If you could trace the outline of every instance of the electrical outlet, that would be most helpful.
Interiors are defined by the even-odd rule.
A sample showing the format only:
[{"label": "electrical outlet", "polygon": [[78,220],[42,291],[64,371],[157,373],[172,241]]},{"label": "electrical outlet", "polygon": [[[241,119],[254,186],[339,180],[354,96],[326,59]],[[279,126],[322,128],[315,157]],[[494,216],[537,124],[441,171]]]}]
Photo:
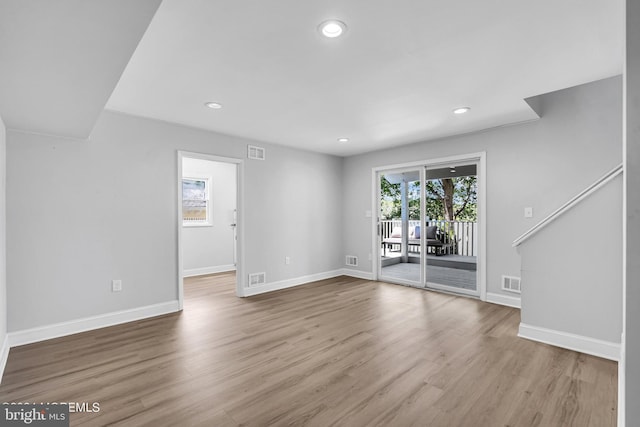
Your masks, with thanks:
[{"label": "electrical outlet", "polygon": [[112,292],[118,292],[122,291],[122,280],[112,280]]},{"label": "electrical outlet", "polygon": [[291,258],[288,256],[286,256],[285,259],[285,264],[288,265],[291,263]]}]

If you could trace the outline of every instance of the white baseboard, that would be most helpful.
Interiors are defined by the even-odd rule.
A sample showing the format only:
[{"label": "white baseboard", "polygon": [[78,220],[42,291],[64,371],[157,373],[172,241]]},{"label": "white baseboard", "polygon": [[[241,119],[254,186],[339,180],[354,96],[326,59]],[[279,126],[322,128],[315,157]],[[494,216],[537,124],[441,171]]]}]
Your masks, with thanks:
[{"label": "white baseboard", "polygon": [[7,338],[10,347],[14,347],[92,330],[171,313],[179,311],[179,302],[176,300],[168,302],[94,316],[20,331],[9,332]]},{"label": "white baseboard", "polygon": [[362,271],[345,268],[342,269],[342,274],[351,277],[367,280],[373,280],[373,274],[369,272],[364,272]]},{"label": "white baseboard", "polygon": [[247,288],[244,288],[244,296],[251,296],[283,289],[294,287],[316,281],[337,277],[343,275],[343,270],[335,270],[331,271],[309,275],[299,277],[276,282],[268,283],[264,285]]},{"label": "white baseboard", "polygon": [[0,384],[2,380],[2,379],[6,366],[10,349],[8,335],[5,335],[5,337],[2,344],[2,348],[0,350]]},{"label": "white baseboard", "polygon": [[520,323],[518,335],[520,337],[580,352],[616,361],[620,359],[620,352],[621,348],[619,343],[610,342],[583,336]]},{"label": "white baseboard", "polygon": [[521,298],[519,297],[505,295],[501,294],[493,293],[486,293],[486,302],[507,306],[517,308],[521,308]]},{"label": "white baseboard", "polygon": [[236,271],[236,266],[232,264],[231,265],[227,265],[208,267],[192,269],[186,269],[183,273],[183,277],[191,277],[212,274],[231,271]]}]

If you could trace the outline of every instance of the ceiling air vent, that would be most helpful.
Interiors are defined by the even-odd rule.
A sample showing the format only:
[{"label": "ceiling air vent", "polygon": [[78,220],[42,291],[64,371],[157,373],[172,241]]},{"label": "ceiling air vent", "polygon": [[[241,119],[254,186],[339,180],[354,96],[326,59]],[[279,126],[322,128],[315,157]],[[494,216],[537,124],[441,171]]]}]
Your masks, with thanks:
[{"label": "ceiling air vent", "polygon": [[262,272],[260,273],[255,273],[249,274],[249,278],[248,285],[250,287],[254,287],[258,286],[263,285],[266,283],[266,273]]},{"label": "ceiling air vent", "polygon": [[521,278],[512,276],[502,275],[502,289],[506,291],[517,293],[521,293]]},{"label": "ceiling air vent", "polygon": [[357,256],[347,255],[346,258],[345,262],[347,266],[358,266],[358,258]]},{"label": "ceiling air vent", "polygon": [[250,145],[248,145],[248,157],[249,159],[260,160],[265,160],[265,150],[264,148]]}]

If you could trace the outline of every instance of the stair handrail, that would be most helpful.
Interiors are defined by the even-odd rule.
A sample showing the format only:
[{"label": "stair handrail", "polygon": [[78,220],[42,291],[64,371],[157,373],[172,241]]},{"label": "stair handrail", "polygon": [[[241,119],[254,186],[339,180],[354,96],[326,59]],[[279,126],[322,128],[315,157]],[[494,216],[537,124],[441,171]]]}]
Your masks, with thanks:
[{"label": "stair handrail", "polygon": [[528,230],[513,241],[512,246],[515,248],[544,228],[550,223],[584,199],[589,196],[603,186],[613,179],[623,171],[623,165],[621,162],[620,164],[608,172],[595,182],[582,191]]}]

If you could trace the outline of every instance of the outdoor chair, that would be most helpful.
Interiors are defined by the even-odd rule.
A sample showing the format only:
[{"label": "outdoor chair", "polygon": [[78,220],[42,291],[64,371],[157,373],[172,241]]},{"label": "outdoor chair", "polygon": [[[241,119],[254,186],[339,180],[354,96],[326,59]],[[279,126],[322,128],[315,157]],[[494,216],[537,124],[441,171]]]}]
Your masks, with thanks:
[{"label": "outdoor chair", "polygon": [[[437,256],[446,255],[450,246],[449,244],[445,244],[440,237],[437,226],[426,226],[426,242],[427,250],[434,247],[434,251]],[[387,246],[390,250],[395,245],[400,245],[402,242],[402,227],[394,227],[390,236],[382,241],[383,251],[383,256],[386,256]],[[416,226],[410,233],[408,242],[409,250],[413,247],[420,247],[421,230],[421,226]]]}]

